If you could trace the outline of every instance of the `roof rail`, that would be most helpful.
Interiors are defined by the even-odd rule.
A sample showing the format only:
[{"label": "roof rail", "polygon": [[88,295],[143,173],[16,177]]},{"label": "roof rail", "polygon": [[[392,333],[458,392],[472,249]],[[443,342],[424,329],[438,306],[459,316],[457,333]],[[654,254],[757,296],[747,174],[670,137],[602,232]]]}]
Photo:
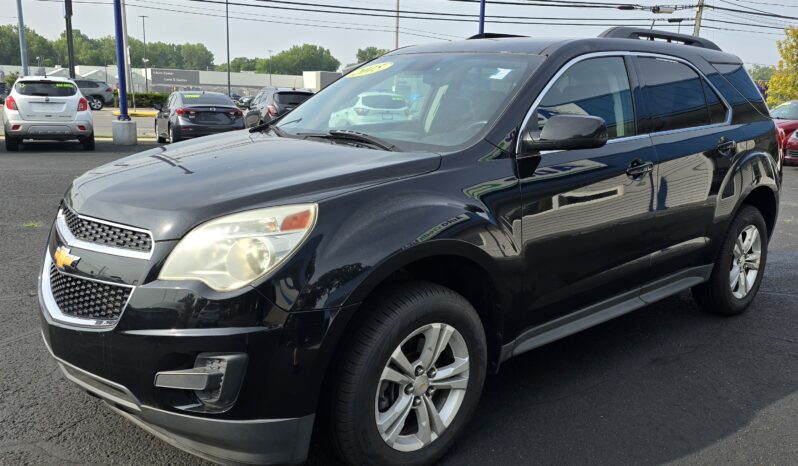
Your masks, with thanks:
[{"label": "roof rail", "polygon": [[658,30],[629,27],[613,27],[602,32],[598,37],[607,38],[632,39],[638,39],[654,41],[658,39],[669,42],[715,50],[722,51],[720,47],[713,42],[704,38]]},{"label": "roof rail", "polygon": [[467,40],[482,39],[510,38],[519,38],[528,37],[528,36],[508,34],[496,33],[481,33],[468,37]]}]

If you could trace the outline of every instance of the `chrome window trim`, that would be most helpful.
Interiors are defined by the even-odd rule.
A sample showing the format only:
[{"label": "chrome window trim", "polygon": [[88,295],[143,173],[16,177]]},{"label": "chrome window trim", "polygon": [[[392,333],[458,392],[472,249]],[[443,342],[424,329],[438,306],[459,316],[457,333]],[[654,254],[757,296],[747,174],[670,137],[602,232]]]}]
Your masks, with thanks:
[{"label": "chrome window trim", "polygon": [[50,271],[52,264],[52,259],[48,249],[45,253],[44,261],[41,273],[39,277],[39,295],[42,308],[49,320],[62,326],[69,328],[78,328],[82,330],[100,330],[104,331],[113,330],[119,322],[131,299],[136,288],[135,286],[79,276],[58,270],[58,272],[78,279],[82,279],[92,281],[103,284],[122,287],[130,289],[129,295],[120,312],[119,318],[111,320],[107,319],[81,318],[64,314],[60,309],[53,295],[50,280]]},{"label": "chrome window trim", "polygon": [[79,248],[102,253],[130,258],[147,260],[151,258],[155,247],[155,241],[150,231],[143,229],[82,215],[71,209],[72,213],[81,219],[106,225],[113,227],[125,229],[146,234],[150,237],[151,246],[149,252],[131,250],[119,247],[110,246],[94,243],[77,238],[70,230],[65,219],[64,208],[70,209],[66,206],[59,209],[56,219],[56,227],[64,242],[69,246],[79,247]]},{"label": "chrome window trim", "polygon": [[532,116],[547,93],[560,77],[573,66],[583,61],[595,58],[610,57],[623,57],[628,56],[656,58],[685,64],[697,73],[702,80],[715,92],[727,111],[725,122],[700,126],[640,134],[608,140],[608,144],[622,142],[657,135],[665,135],[675,133],[730,125],[732,120],[732,108],[722,94],[701,71],[688,61],[678,57],[664,54],[645,52],[619,51],[607,51],[603,52],[595,52],[584,54],[574,58],[561,67],[548,82],[534,100],[523,120],[518,133],[515,152],[520,155],[523,132]]}]

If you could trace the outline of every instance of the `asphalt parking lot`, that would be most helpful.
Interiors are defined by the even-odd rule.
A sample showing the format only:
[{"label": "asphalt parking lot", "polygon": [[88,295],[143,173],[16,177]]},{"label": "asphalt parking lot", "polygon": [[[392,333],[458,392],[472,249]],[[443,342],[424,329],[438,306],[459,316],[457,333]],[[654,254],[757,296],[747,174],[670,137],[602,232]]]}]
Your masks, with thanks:
[{"label": "asphalt parking lot", "polygon": [[[506,362],[499,374],[489,378],[476,416],[464,436],[442,463],[446,465],[523,464],[647,465],[652,464],[795,464],[798,457],[798,216],[798,168],[786,168],[780,218],[771,243],[766,278],[750,312],[738,318],[722,319],[700,313],[689,294],[682,294]],[[103,404],[64,380],[42,343],[39,328],[36,279],[49,226],[63,192],[73,178],[88,169],[121,157],[132,150],[98,141],[96,152],[83,152],[78,143],[29,145],[13,155],[0,150],[0,311],[0,465],[111,464],[201,464],[201,460],[177,450],[110,412]],[[309,464],[330,464],[327,459],[314,452]]]}]

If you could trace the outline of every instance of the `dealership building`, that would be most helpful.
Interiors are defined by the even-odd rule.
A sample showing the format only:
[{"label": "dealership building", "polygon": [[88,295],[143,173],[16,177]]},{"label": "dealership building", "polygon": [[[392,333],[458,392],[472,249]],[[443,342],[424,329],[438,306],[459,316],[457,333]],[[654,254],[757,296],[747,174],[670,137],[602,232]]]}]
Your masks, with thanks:
[{"label": "dealership building", "polygon": [[[180,90],[197,90],[227,92],[227,72],[192,70],[178,70],[154,68],[131,68],[131,82],[133,92],[170,92]],[[259,89],[266,86],[304,88],[317,91],[339,78],[342,73],[319,71],[306,71],[301,75],[262,74],[251,72],[230,73],[231,92],[244,96],[254,95]],[[118,88],[117,67],[113,65],[103,66],[89,66],[79,65],[74,68],[77,77],[105,82]],[[30,66],[29,73],[37,75],[68,77],[68,69],[60,67],[42,67]],[[0,74],[21,73],[21,66],[0,65]]]}]

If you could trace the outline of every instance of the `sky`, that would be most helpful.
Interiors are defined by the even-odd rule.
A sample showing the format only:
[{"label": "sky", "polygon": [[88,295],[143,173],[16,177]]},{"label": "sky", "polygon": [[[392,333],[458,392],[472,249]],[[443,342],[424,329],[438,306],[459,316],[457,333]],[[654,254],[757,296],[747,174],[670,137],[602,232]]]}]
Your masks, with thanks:
[{"label": "sky", "polygon": [[[230,5],[230,57],[267,57],[270,49],[276,53],[297,44],[312,43],[328,48],[342,64],[354,63],[357,49],[368,46],[394,49],[394,20],[388,12],[358,11],[354,14],[338,14],[281,10],[272,7],[296,8],[296,3],[394,10],[396,0],[291,0],[279,2],[264,0],[229,0],[237,4],[261,5],[261,7]],[[616,9],[561,8],[533,5],[518,6],[495,4],[488,0],[486,11],[486,31],[541,37],[595,37],[612,24],[650,25],[653,17],[659,26],[666,25],[667,18],[693,18],[696,9],[681,10],[671,14],[654,14],[649,11],[620,11]],[[224,0],[127,0],[128,35],[142,39],[141,15],[146,15],[147,42],[202,43],[212,51],[217,65],[226,61]],[[774,65],[778,60],[776,41],[784,37],[777,27],[798,24],[796,20],[757,17],[742,13],[709,9],[705,11],[706,26],[733,30],[702,29],[701,36],[714,41],[723,49],[739,56],[748,64]],[[400,18],[400,46],[463,38],[478,32],[477,16],[479,4],[444,0],[400,0],[400,10],[461,14],[461,22]],[[112,0],[74,0],[73,27],[92,37],[114,35]],[[56,38],[64,29],[62,0],[22,0],[26,25],[47,38]],[[789,16],[798,16],[798,0],[706,0],[706,5],[744,10],[754,9]],[[1,0],[0,24],[16,24],[15,0]],[[553,25],[554,21],[584,23],[596,18],[609,18],[607,24]],[[653,0],[616,0],[650,7],[664,4]],[[670,5],[694,5],[698,0],[668,0]],[[769,29],[725,23],[719,21],[737,22],[774,27]],[[681,33],[692,33],[692,26],[681,26]],[[515,21],[524,24],[499,24],[494,21]],[[610,3],[609,0],[588,0],[593,3]],[[521,18],[564,18],[560,20],[544,19],[517,19]],[[509,0],[520,4],[527,0]],[[677,31],[676,26],[666,30]]]}]

